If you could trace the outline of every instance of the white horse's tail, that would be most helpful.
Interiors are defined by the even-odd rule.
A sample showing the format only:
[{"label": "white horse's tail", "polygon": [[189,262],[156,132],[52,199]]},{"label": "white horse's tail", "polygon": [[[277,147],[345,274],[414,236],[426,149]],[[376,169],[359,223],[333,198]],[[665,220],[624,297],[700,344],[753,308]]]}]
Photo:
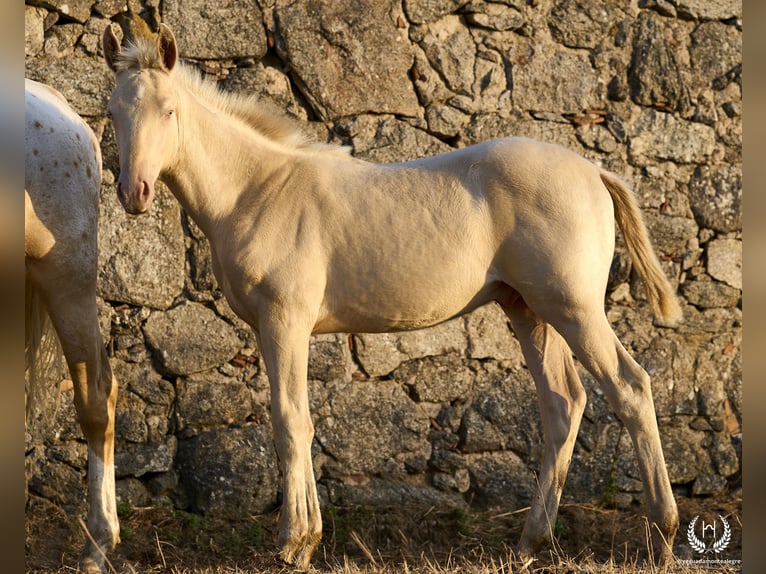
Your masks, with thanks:
[{"label": "white horse's tail", "polygon": [[62,361],[63,354],[59,341],[45,307],[38,292],[27,278],[25,285],[25,358],[26,390],[25,396],[26,408],[26,418],[28,424],[36,408],[44,403],[44,399],[50,391],[46,392],[46,386],[54,375],[63,368]]},{"label": "white horse's tail", "polygon": [[682,319],[682,311],[675,293],[661,267],[655,252],[650,242],[648,232],[639,208],[633,194],[624,182],[611,173],[601,170],[601,179],[612,197],[616,220],[623,234],[628,252],[639,275],[644,282],[647,298],[657,318],[664,324],[670,326],[677,324]]}]

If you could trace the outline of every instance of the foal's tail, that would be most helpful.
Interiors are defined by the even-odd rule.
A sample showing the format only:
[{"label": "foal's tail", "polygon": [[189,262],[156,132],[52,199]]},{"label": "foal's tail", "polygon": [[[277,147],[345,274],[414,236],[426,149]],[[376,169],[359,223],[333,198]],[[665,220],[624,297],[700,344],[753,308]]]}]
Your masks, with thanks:
[{"label": "foal's tail", "polygon": [[63,355],[59,341],[39,293],[27,278],[25,282],[25,358],[26,390],[25,397],[27,423],[38,405],[42,405],[46,396],[46,385],[56,371],[62,369],[62,359]]},{"label": "foal's tail", "polygon": [[648,233],[634,195],[622,181],[613,174],[601,170],[600,177],[610,194],[614,204],[615,218],[623,234],[627,248],[633,263],[645,285],[647,298],[657,318],[664,324],[671,326],[676,324],[682,319],[682,311],[675,293],[662,269],[650,242]]}]

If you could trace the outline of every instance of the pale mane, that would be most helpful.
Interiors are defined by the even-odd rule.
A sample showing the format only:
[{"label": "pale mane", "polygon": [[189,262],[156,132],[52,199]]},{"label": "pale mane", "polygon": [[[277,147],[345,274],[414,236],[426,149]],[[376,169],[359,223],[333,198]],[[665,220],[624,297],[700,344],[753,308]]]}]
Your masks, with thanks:
[{"label": "pale mane", "polygon": [[[254,96],[222,91],[216,83],[204,79],[198,71],[189,65],[179,62],[170,73],[186,88],[212,108],[239,119],[263,136],[282,145],[296,149],[309,149],[326,151],[332,153],[349,154],[349,147],[315,142],[306,135],[297,123],[272,104],[259,100]],[[137,69],[165,69],[162,63],[155,43],[147,39],[139,38],[134,42],[128,42],[115,64],[118,71]]]}]

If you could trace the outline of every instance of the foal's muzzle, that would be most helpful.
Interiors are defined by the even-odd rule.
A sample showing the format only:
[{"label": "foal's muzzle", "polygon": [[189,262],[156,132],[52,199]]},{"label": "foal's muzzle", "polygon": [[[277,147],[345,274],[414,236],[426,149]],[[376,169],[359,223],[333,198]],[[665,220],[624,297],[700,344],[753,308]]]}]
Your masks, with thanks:
[{"label": "foal's muzzle", "polygon": [[145,180],[139,179],[134,180],[129,184],[125,184],[120,176],[116,186],[117,196],[126,212],[135,215],[146,213],[149,209],[154,195],[154,185]]}]

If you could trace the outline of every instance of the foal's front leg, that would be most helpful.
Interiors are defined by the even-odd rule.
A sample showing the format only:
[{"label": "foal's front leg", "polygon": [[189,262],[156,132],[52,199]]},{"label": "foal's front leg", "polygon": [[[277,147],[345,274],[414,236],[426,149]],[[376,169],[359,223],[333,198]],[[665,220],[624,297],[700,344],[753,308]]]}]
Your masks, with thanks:
[{"label": "foal's front leg", "polygon": [[279,535],[280,559],[307,570],[312,555],[321,538],[322,526],[311,455],[311,447],[314,431],[308,404],[307,381],[308,355],[310,328],[303,319],[273,310],[259,328],[258,339],[270,383],[271,397],[271,412],[274,437],[283,479],[283,497]]}]

